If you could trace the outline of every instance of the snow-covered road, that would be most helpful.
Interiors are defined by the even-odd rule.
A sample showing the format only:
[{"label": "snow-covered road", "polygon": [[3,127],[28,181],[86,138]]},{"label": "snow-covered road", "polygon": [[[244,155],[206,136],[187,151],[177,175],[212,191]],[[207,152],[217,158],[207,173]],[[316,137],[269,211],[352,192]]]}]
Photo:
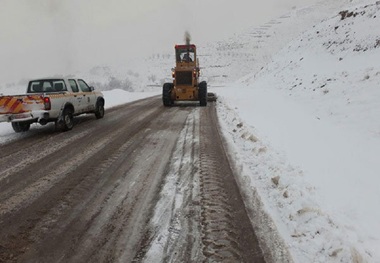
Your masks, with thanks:
[{"label": "snow-covered road", "polygon": [[[188,106],[164,107],[159,96],[108,109],[104,119],[96,120],[92,114],[76,117],[74,129],[68,132],[56,132],[52,124],[20,134],[13,141],[1,144],[0,161],[0,261],[13,262],[49,261],[84,262],[126,262],[137,261],[152,262],[219,261],[248,262],[255,257],[257,263],[265,261],[226,156],[218,129],[215,106],[212,102],[208,107]],[[284,249],[284,259],[288,255]]]}]

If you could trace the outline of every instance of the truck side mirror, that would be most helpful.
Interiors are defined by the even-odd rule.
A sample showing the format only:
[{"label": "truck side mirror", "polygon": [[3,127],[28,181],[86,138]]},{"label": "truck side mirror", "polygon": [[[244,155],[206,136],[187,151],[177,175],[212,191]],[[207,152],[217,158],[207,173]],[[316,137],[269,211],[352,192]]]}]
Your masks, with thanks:
[{"label": "truck side mirror", "polygon": [[92,86],[89,87],[91,93],[93,91],[96,89]]}]

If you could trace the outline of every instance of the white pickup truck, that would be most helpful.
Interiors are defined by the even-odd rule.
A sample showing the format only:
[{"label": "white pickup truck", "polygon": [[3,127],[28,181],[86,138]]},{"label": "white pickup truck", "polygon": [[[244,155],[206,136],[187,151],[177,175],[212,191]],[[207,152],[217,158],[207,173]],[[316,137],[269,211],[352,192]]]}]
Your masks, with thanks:
[{"label": "white pickup truck", "polygon": [[20,95],[0,96],[0,122],[11,122],[13,128],[15,132],[24,132],[29,130],[31,124],[36,122],[44,126],[49,122],[55,122],[56,128],[63,131],[67,131],[73,129],[73,117],[85,113],[94,113],[97,119],[103,118],[105,101],[102,93],[94,91],[93,87],[88,86],[84,80],[71,78],[47,78],[29,81],[26,94]]}]

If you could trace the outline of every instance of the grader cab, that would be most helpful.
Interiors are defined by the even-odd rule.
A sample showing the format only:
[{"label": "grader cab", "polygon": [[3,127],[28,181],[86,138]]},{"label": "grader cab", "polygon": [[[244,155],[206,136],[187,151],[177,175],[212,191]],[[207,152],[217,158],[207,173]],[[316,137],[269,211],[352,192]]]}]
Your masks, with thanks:
[{"label": "grader cab", "polygon": [[173,83],[165,83],[163,86],[162,97],[164,106],[172,106],[177,101],[190,101],[199,102],[200,106],[207,106],[207,83],[204,81],[199,82],[200,70],[196,52],[196,46],[193,44],[188,43],[188,44],[175,46],[176,66],[172,70]]}]

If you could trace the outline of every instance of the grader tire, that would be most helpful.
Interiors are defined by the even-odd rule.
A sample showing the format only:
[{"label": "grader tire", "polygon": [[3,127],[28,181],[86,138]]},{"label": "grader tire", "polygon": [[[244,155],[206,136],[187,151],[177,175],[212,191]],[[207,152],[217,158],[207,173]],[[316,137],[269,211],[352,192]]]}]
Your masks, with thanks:
[{"label": "grader tire", "polygon": [[163,86],[162,96],[163,104],[166,107],[172,106],[173,102],[171,98],[171,92],[173,88],[173,84],[171,83],[165,83]]},{"label": "grader tire", "polygon": [[199,86],[199,98],[200,106],[207,106],[207,83],[205,81],[201,81],[203,82],[200,82],[198,88]]}]

